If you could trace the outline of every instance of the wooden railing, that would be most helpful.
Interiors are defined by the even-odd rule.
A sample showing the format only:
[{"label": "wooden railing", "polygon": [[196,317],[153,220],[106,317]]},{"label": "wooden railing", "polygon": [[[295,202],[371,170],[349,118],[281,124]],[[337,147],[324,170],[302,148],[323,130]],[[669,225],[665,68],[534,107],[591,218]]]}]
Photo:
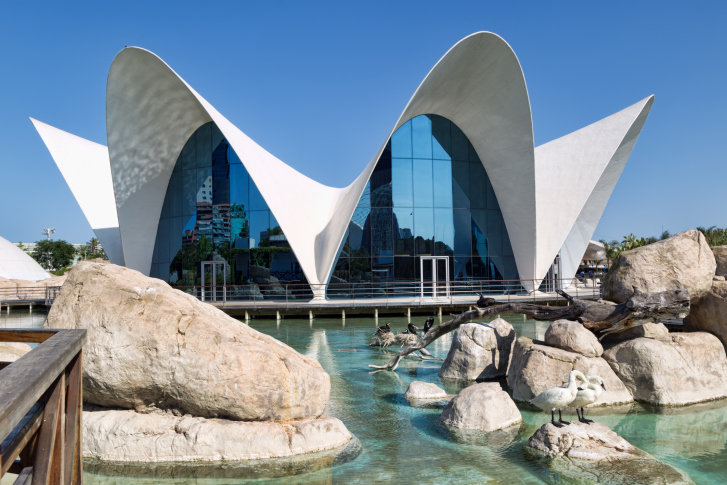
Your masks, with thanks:
[{"label": "wooden railing", "polygon": [[87,338],[87,330],[1,329],[0,342],[24,342],[41,344],[13,363],[0,362],[0,472],[0,479],[8,472],[19,474],[14,485],[31,485],[82,484],[82,354],[81,349]]}]

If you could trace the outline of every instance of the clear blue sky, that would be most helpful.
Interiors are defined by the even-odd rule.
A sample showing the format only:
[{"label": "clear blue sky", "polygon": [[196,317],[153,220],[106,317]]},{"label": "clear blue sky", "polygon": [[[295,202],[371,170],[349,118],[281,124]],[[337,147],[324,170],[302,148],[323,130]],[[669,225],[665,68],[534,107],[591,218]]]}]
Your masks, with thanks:
[{"label": "clear blue sky", "polygon": [[675,232],[702,225],[727,227],[727,156],[727,35],[725,29],[727,2],[616,1],[602,2],[385,1],[347,2],[270,1],[266,2],[3,2],[0,12],[0,236],[15,242],[39,240],[42,227],[57,227],[56,238],[79,243],[94,235],[42,142],[29,121],[28,116],[105,145],[105,86],[108,69],[116,53],[128,44],[153,50],[228,118],[263,147],[298,170],[327,185],[347,186],[373,156],[425,74],[454,43],[482,29],[500,34],[513,47],[523,67],[531,99],[536,146],[571,132],[655,94],[655,105],[593,238],[620,239],[624,234],[658,235],[663,228]]}]

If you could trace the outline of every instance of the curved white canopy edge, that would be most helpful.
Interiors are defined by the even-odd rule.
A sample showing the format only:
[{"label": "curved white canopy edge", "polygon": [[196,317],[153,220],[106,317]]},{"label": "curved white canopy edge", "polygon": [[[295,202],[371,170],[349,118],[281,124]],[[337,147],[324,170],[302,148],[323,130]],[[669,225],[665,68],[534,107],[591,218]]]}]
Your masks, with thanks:
[{"label": "curved white canopy edge", "polygon": [[[650,96],[626,109],[570,134],[535,148],[535,159],[539,172],[539,204],[550,209],[542,220],[540,243],[537,249],[541,255],[540,261],[549,263],[539,268],[539,274],[545,274],[560,249],[562,278],[572,278],[576,272],[614,188],[623,170],[647,118],[655,96]],[[562,190],[552,190],[560,186]]]},{"label": "curved white canopy edge", "polygon": [[123,265],[124,261],[119,232],[119,226],[113,188],[111,171],[107,147],[79,137],[30,118],[49,151],[84,214],[112,263]]}]

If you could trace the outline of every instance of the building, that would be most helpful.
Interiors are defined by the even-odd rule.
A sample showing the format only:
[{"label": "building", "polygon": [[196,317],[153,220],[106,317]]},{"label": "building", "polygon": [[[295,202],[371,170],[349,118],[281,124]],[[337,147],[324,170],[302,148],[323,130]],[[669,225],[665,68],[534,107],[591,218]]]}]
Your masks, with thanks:
[{"label": "building", "polygon": [[15,244],[0,237],[0,278],[34,281],[38,281],[50,278],[52,276],[45,270],[28,254]]},{"label": "building", "polygon": [[357,179],[345,188],[325,187],[289,167],[241,132],[154,54],[141,48],[126,48],[116,56],[109,71],[106,102],[108,148],[32,120],[111,260],[179,286],[198,285],[206,264],[223,264],[230,275],[228,284],[268,281],[271,275],[288,282],[299,282],[317,298],[344,296],[368,287],[372,295],[416,293],[436,297],[454,286],[478,288],[488,281],[504,292],[532,292],[542,287],[544,278],[572,278],[648,115],[653,95],[611,116],[554,141],[535,147],[529,98],[521,65],[509,45],[496,34],[481,32],[466,37],[450,49],[426,76],[377,152]]}]

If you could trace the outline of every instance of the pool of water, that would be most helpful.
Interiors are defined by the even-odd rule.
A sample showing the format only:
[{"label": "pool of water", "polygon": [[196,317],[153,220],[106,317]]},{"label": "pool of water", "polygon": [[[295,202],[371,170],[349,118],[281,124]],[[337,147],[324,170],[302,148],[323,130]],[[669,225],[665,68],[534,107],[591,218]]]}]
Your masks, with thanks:
[{"label": "pool of water", "polygon": [[[547,483],[544,470],[524,457],[521,446],[550,416],[521,406],[524,424],[517,433],[488,435],[480,432],[457,432],[446,427],[438,421],[443,405],[413,407],[402,397],[410,382],[416,380],[435,383],[453,395],[468,384],[441,379],[437,376],[441,362],[404,359],[396,372],[372,372],[367,364],[384,364],[398,349],[386,350],[368,347],[376,325],[372,318],[349,318],[344,321],[340,319],[290,320],[251,320],[251,327],[278,339],[304,354],[316,358],[331,376],[331,394],[326,413],[341,419],[360,442],[362,451],[358,457],[346,463],[314,472],[273,479],[240,480],[207,478],[151,480],[100,476],[88,473],[84,477],[87,483],[120,484],[159,484],[164,483],[213,485],[232,483],[326,484],[331,483],[503,483]],[[697,484],[724,484],[727,480],[727,400],[676,409],[653,408],[639,405],[589,411],[587,415],[609,426],[628,441],[662,461],[685,471]],[[0,327],[41,326],[44,315],[11,310],[10,314],[0,315]],[[507,319],[514,325],[518,336],[541,337],[547,325],[515,316]],[[428,348],[435,357],[445,358],[451,342],[451,335],[439,339]],[[408,321],[403,317],[378,320],[380,324],[390,321],[394,329],[402,331]],[[423,325],[424,317],[412,317],[417,326]]]}]

